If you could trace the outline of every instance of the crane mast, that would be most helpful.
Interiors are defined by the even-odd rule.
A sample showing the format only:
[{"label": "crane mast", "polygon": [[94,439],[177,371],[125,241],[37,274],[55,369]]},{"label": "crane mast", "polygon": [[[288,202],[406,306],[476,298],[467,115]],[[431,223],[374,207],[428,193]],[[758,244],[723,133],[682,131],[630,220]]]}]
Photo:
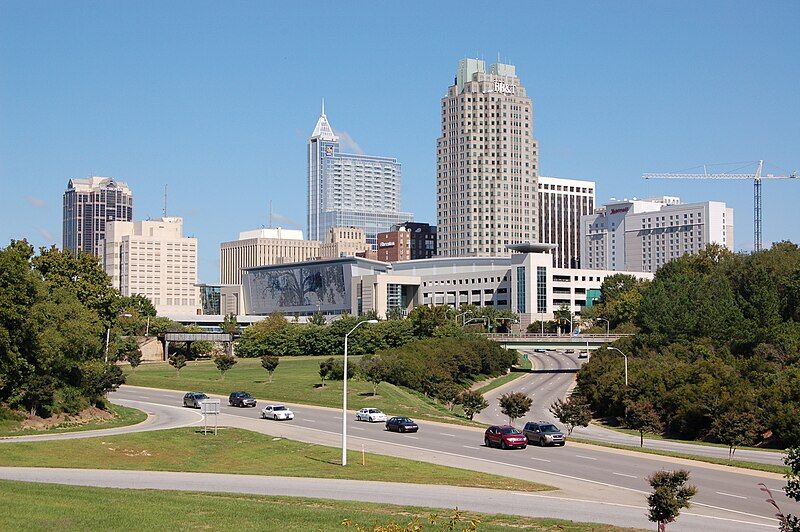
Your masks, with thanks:
[{"label": "crane mast", "polygon": [[767,179],[797,179],[797,171],[789,175],[763,175],[764,160],[759,160],[754,173],[708,173],[704,165],[704,173],[645,173],[641,176],[645,179],[683,179],[706,180],[753,180],[754,186],[754,252],[762,251],[762,197],[761,190],[762,180]]}]

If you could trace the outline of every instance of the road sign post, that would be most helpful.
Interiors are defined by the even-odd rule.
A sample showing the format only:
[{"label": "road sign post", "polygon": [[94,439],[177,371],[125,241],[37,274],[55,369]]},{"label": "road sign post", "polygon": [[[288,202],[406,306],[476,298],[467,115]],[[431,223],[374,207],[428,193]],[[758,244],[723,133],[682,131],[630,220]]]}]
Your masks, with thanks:
[{"label": "road sign post", "polygon": [[204,435],[206,435],[208,430],[208,416],[211,415],[214,419],[214,435],[217,435],[218,423],[218,416],[220,412],[220,399],[208,399],[201,402],[200,404],[204,422]]}]

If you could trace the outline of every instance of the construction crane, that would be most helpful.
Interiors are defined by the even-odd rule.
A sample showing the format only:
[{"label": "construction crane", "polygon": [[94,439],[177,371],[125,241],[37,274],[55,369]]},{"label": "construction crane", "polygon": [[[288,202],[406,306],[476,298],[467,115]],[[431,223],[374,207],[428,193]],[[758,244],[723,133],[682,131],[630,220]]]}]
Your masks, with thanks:
[{"label": "construction crane", "polygon": [[754,184],[754,252],[762,251],[762,214],[761,181],[765,179],[796,179],[798,176],[796,171],[789,175],[771,175],[773,174],[762,175],[764,164],[764,160],[758,160],[755,173],[708,173],[705,165],[703,168],[703,173],[646,173],[641,176],[645,179],[693,179],[700,180],[704,179],[717,180],[753,180]]}]

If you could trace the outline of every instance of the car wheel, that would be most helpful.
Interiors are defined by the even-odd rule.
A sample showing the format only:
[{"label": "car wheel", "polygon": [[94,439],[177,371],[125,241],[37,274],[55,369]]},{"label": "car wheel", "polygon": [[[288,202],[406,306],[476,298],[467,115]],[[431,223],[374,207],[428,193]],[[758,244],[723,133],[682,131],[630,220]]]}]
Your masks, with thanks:
[{"label": "car wheel", "polygon": [[505,441],[506,440],[501,440],[501,449],[506,450],[508,447]]},{"label": "car wheel", "polygon": [[523,444],[521,447],[521,449],[526,449],[527,445],[528,444]]},{"label": "car wheel", "polygon": [[491,443],[489,439],[485,437],[484,442],[485,447],[491,447]]},{"label": "car wheel", "polygon": [[275,413],[273,416],[273,420],[277,421],[278,419],[277,415]]},{"label": "car wheel", "polygon": [[266,419],[266,413],[265,415],[262,411],[261,416],[261,418],[264,419]]}]

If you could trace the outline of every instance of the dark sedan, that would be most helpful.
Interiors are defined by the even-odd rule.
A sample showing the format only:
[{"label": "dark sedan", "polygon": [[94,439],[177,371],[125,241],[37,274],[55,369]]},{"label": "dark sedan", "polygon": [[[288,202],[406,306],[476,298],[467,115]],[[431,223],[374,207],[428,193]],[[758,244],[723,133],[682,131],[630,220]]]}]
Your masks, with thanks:
[{"label": "dark sedan", "polygon": [[243,391],[238,391],[236,392],[232,392],[229,397],[229,403],[231,406],[244,407],[255,407],[257,403],[255,398],[247,392]]},{"label": "dark sedan", "polygon": [[417,432],[419,427],[414,421],[407,417],[397,416],[398,417],[393,417],[388,420],[385,425],[387,430],[391,431],[404,433],[409,432]]}]

